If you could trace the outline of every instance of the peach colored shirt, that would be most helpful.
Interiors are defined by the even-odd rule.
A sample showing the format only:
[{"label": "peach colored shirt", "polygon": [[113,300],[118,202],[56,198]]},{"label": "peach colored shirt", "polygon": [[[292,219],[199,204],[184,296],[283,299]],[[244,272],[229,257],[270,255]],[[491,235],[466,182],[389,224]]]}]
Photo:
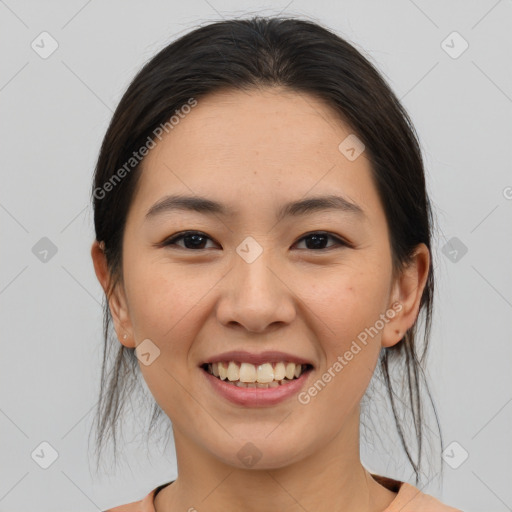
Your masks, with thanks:
[{"label": "peach colored shirt", "polygon": [[[393,501],[383,512],[463,512],[463,511],[446,505],[430,495],[424,493],[417,489],[414,485],[378,475],[372,474],[372,477],[382,485],[394,492],[399,492]],[[103,512],[155,512],[154,503],[154,498],[159,491],[173,482],[169,482],[154,489],[141,500],[109,509]]]}]

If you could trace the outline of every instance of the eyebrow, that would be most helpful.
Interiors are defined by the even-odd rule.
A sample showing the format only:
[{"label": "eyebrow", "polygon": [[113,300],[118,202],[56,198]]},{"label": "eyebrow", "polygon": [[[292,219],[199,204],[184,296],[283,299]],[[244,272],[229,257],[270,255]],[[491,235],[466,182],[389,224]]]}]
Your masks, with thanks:
[{"label": "eyebrow", "polygon": [[[146,221],[165,212],[176,211],[191,211],[209,215],[219,215],[227,217],[237,215],[236,211],[221,203],[207,198],[197,196],[167,195],[160,199],[150,207],[145,216]],[[360,218],[365,218],[364,210],[358,205],[341,196],[333,195],[327,195],[298,200],[287,203],[279,210],[276,216],[278,221],[290,216],[295,217],[310,213],[328,210],[334,210],[343,212],[353,214]]]}]

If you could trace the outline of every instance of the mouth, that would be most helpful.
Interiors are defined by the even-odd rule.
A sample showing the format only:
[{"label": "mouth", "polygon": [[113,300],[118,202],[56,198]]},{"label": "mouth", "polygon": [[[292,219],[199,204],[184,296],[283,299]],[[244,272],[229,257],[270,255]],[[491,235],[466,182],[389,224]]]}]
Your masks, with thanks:
[{"label": "mouth", "polygon": [[200,366],[202,370],[219,380],[240,388],[253,388],[262,389],[275,388],[281,386],[287,386],[294,381],[302,377],[313,369],[312,364],[301,364],[287,361],[269,362],[256,365],[246,362],[232,361],[220,361],[209,363],[205,363]]}]

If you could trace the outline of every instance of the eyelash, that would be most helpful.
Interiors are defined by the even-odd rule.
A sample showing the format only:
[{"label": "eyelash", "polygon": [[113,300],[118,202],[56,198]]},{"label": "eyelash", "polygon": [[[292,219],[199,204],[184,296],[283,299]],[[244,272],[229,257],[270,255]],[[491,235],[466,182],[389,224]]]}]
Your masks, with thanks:
[{"label": "eyelash", "polygon": [[[177,241],[191,235],[198,235],[205,239],[213,240],[204,233],[197,231],[185,231],[163,241],[159,246],[162,247],[169,247],[175,245]],[[353,246],[346,241],[337,236],[331,234],[327,232],[319,231],[315,231],[307,234],[297,241],[300,242],[305,239],[312,237],[314,235],[322,235],[328,238],[330,238],[336,241],[338,246],[352,247]],[[337,247],[336,246],[323,249],[308,249],[311,251],[325,251],[330,250]],[[206,249],[190,249],[185,247],[177,246],[185,250],[196,251],[201,251]]]}]

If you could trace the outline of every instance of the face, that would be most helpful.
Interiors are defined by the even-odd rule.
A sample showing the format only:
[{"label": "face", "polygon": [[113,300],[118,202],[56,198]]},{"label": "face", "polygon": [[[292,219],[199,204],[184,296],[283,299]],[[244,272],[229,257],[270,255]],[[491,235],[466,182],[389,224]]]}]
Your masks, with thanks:
[{"label": "face", "polygon": [[[423,281],[393,281],[389,235],[385,214],[371,175],[371,165],[364,150],[356,160],[347,158],[337,146],[352,133],[324,104],[313,97],[276,89],[262,91],[217,93],[201,100],[149,153],[143,163],[141,179],[128,216],[123,244],[123,284],[117,289],[111,307],[119,339],[130,348],[145,342],[148,365],[138,362],[145,381],[161,408],[171,419],[175,435],[193,444],[207,457],[242,468],[241,448],[250,440],[261,457],[259,468],[277,468],[317,452],[349,423],[358,420],[359,403],[373,374],[381,347],[395,344],[414,321]],[[200,365],[227,351],[243,351],[258,355],[268,350],[288,353],[268,361],[303,359],[313,367],[302,376],[300,386],[280,400],[257,403],[242,397],[276,390],[255,388],[243,389],[237,402],[227,398]],[[168,195],[196,196],[220,203],[227,210],[211,212],[164,208],[146,216],[151,207]],[[329,195],[341,197],[353,207],[294,209],[285,216],[277,217],[285,204]]]}]

